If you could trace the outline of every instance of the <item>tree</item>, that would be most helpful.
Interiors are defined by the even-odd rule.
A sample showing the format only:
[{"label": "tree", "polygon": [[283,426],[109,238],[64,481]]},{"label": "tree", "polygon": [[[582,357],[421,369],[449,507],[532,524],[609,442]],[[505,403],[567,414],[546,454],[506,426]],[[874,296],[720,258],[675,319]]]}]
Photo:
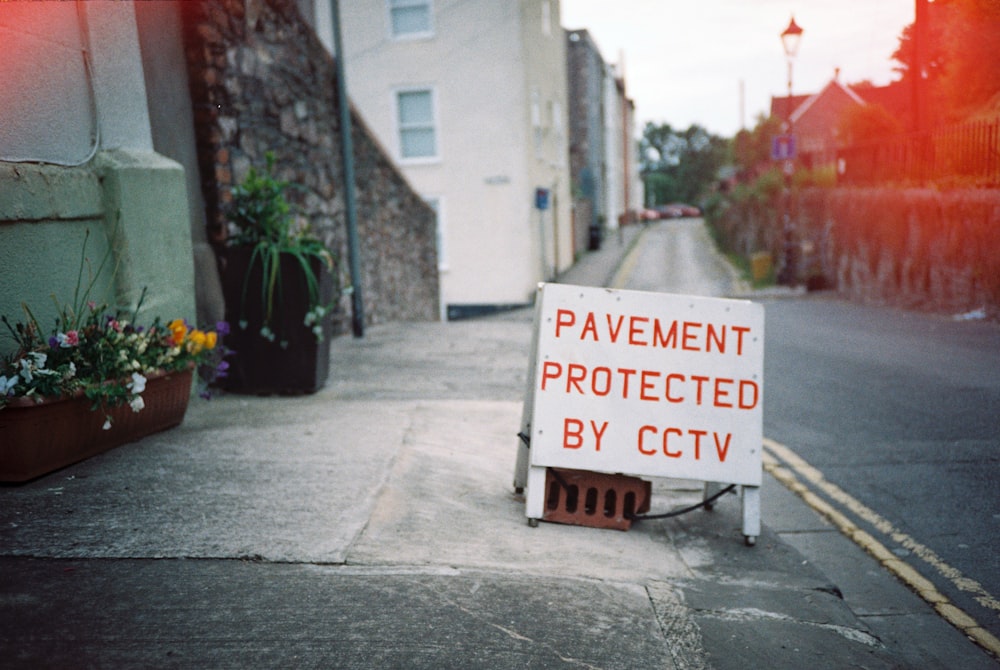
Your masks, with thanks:
[{"label": "tree", "polygon": [[858,144],[881,139],[904,132],[903,124],[880,105],[870,104],[848,108],[841,116],[838,125],[838,136],[841,142],[846,145]]},{"label": "tree", "polygon": [[713,135],[696,124],[683,131],[674,129],[668,124],[646,123],[640,145],[642,173],[649,192],[646,199],[658,204],[676,201],[694,203],[699,201],[716,181],[718,171],[729,159],[730,143],[727,139]]},{"label": "tree", "polygon": [[902,75],[902,81],[911,83],[919,75],[928,104],[931,118],[947,121],[960,120],[984,105],[1000,91],[1000,3],[995,0],[936,0],[927,5],[927,24],[921,34],[926,44],[921,50],[921,73],[916,73],[918,27],[915,23],[905,27],[899,38],[899,47],[891,56],[899,65],[894,69]]},{"label": "tree", "polygon": [[778,117],[766,117],[762,115],[757,118],[757,123],[752,130],[740,130],[733,142],[733,158],[741,174],[747,179],[751,179],[772,166],[771,149],[773,138],[782,133],[782,120]]}]

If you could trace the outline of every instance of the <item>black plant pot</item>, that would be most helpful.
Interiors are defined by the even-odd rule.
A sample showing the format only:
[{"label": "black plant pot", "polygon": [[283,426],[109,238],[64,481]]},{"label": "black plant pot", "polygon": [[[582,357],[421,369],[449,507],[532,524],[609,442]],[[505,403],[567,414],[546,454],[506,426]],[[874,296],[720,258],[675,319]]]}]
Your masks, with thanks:
[{"label": "black plant pot", "polygon": [[[328,313],[321,322],[323,336],[320,340],[304,322],[309,306],[309,296],[306,279],[297,258],[283,253],[280,260],[280,287],[275,289],[272,327],[275,337],[272,342],[260,334],[264,319],[265,307],[262,291],[263,273],[258,259],[250,269],[253,247],[233,247],[224,249],[222,279],[227,318],[231,331],[224,343],[236,353],[230,359],[229,375],[220,384],[225,390],[250,394],[289,394],[312,393],[323,387],[329,372],[330,341],[332,336],[332,316]],[[317,259],[312,259],[311,266],[319,281],[319,304],[329,306],[334,300],[333,278],[324,264]]]}]

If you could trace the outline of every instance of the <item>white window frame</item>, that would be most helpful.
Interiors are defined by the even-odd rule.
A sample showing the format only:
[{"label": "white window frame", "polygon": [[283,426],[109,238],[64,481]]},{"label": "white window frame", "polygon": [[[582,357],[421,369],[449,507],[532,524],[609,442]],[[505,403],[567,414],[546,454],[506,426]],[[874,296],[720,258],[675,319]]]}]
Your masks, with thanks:
[{"label": "white window frame", "polygon": [[[387,23],[387,28],[390,39],[399,41],[430,38],[435,36],[434,8],[433,0],[385,0]],[[422,31],[417,31],[402,33],[396,33],[393,18],[393,10],[408,7],[419,7],[426,6],[428,14],[429,29]]]},{"label": "white window frame", "polygon": [[[392,89],[392,105],[394,112],[394,120],[397,154],[398,159],[401,165],[408,165],[434,163],[441,161],[441,137],[439,125],[439,117],[436,87],[431,86],[406,86]],[[430,93],[432,117],[429,126],[434,134],[434,155],[404,157],[403,127],[400,115],[400,106],[399,95],[409,93]]]}]

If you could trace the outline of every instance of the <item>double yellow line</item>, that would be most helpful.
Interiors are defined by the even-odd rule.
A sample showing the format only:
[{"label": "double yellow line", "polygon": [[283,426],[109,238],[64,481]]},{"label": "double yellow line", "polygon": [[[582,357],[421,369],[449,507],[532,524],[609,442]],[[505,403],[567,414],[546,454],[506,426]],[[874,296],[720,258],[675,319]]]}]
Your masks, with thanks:
[{"label": "double yellow line", "polygon": [[[1000,612],[1000,600],[988,593],[982,585],[946,563],[932,550],[894,527],[891,523],[826,479],[821,472],[806,462],[788,447],[765,437],[763,455],[764,469],[788,489],[801,497],[807,504],[837,527],[840,531],[871,555],[934,608],[942,617],[994,656],[1000,658],[1000,640],[985,629],[968,614],[956,606],[928,580],[894,554],[880,541],[852,521],[836,504],[872,525],[879,533],[908,550],[936,570],[960,590],[971,594],[978,603],[991,610]],[[816,491],[824,493],[833,503],[820,496]]]}]

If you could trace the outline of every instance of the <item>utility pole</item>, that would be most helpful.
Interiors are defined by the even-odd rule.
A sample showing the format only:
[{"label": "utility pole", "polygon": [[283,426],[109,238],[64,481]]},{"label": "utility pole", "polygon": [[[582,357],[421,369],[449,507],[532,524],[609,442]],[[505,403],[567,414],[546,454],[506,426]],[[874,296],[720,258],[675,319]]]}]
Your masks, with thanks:
[{"label": "utility pole", "polygon": [[340,115],[339,119],[342,163],[344,196],[346,211],[349,265],[352,289],[352,330],[354,337],[359,338],[364,336],[364,312],[361,281],[360,258],[357,224],[351,114],[348,100],[342,41],[338,0],[331,0],[332,26],[335,47],[336,87]]},{"label": "utility pole", "polygon": [[927,173],[929,152],[927,138],[928,125],[926,97],[926,64],[928,53],[928,0],[915,0],[915,17],[913,35],[913,57],[911,65],[912,89],[913,128],[917,149],[917,173],[918,183],[923,184]]}]

